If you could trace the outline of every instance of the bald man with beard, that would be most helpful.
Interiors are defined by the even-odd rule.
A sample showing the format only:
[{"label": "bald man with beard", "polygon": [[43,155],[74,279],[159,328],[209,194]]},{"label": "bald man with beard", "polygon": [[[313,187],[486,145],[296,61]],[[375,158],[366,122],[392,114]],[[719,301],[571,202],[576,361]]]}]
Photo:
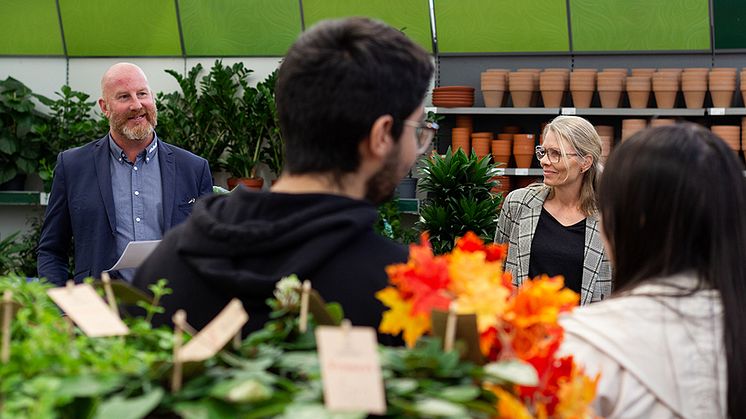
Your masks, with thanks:
[{"label": "bald man with beard", "polygon": [[[129,242],[160,239],[165,232],[187,218],[196,199],[212,192],[212,178],[207,160],[163,141],[156,135],[157,107],[146,76],[138,66],[130,63],[118,63],[108,68],[101,80],[101,96],[97,102],[109,122],[110,131],[103,137],[82,146],[61,152],[58,156],[53,182],[39,243],[37,265],[39,276],[56,285],[62,285],[69,279],[68,254],[72,239],[75,248],[73,278],[77,283],[89,276],[97,277],[116,262]],[[131,281],[134,273],[131,269],[112,272],[113,277]]]}]

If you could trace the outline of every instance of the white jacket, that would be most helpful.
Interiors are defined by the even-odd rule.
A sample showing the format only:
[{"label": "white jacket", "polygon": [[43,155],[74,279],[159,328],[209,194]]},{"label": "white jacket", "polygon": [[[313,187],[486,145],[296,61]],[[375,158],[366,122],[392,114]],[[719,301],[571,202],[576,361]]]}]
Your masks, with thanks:
[{"label": "white jacket", "polygon": [[690,296],[675,297],[670,294],[681,293],[680,288],[693,289],[697,279],[692,275],[678,275],[644,284],[624,295],[579,309],[561,318],[560,322],[565,329],[565,340],[560,352],[574,355],[577,362],[585,367],[588,374],[593,376],[600,371],[601,375],[594,407],[597,414],[609,418],[727,418],[727,372],[722,330],[722,309],[719,294],[716,290],[702,290]]}]

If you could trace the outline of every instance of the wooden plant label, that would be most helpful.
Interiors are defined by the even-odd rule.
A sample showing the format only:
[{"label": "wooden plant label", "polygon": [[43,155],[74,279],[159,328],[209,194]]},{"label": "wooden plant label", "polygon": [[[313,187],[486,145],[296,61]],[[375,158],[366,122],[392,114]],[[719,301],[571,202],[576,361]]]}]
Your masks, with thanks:
[{"label": "wooden plant label", "polygon": [[[479,343],[479,334],[477,326],[476,314],[458,314],[455,320],[456,324],[454,337],[456,341],[461,341],[465,346],[462,357],[478,364],[482,364],[484,360]],[[431,314],[432,328],[433,335],[439,337],[444,338],[445,341],[449,312],[438,310],[433,310]]]},{"label": "wooden plant label", "polygon": [[196,362],[205,360],[217,354],[235,335],[239,333],[249,318],[240,300],[234,298],[228,304],[217,316],[184,346],[178,353],[178,361],[183,362]]},{"label": "wooden plant label", "polygon": [[376,334],[374,329],[369,327],[352,327],[346,319],[341,327],[323,326],[317,327],[315,332],[320,362],[325,405],[328,410],[340,412],[348,411],[364,412],[381,415],[386,412],[386,403],[380,363],[378,358]]},{"label": "wooden plant label", "polygon": [[311,284],[309,280],[305,280],[302,285],[302,289],[300,306],[299,323],[299,329],[300,333],[305,333],[307,330],[308,317],[309,303],[309,296],[311,288]]},{"label": "wooden plant label", "polygon": [[85,334],[91,337],[120,336],[130,333],[127,327],[96,292],[90,284],[80,284],[50,289],[46,292],[49,296]]}]

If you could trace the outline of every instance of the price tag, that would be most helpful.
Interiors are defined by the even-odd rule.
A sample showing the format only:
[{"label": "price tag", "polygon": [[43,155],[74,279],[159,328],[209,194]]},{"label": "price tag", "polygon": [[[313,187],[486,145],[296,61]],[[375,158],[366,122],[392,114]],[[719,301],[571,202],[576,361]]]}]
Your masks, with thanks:
[{"label": "price tag", "polygon": [[96,292],[90,284],[81,284],[50,289],[46,292],[49,296],[85,334],[91,337],[118,336],[125,335],[129,332],[127,327]]},{"label": "price tag", "polygon": [[709,110],[709,114],[715,116],[721,116],[725,115],[725,108],[710,108]]},{"label": "price tag", "polygon": [[40,205],[44,206],[48,205],[49,195],[48,193],[44,192],[40,192],[39,196],[40,200]]},{"label": "price tag", "polygon": [[386,413],[385,395],[380,364],[378,357],[376,335],[373,328],[365,327],[351,327],[348,321],[344,321],[342,327],[319,326],[315,331],[320,362],[325,405],[332,412],[364,412],[381,415]]},{"label": "price tag", "polygon": [[576,115],[576,108],[572,107],[564,107],[566,108],[561,108],[561,114],[564,115]]},{"label": "price tag", "polygon": [[238,333],[249,318],[240,300],[234,298],[216,317],[179,351],[177,359],[181,362],[202,361],[215,355]]},{"label": "price tag", "polygon": [[529,173],[529,169],[527,168],[519,168],[515,169],[515,175],[523,176],[527,176]]}]

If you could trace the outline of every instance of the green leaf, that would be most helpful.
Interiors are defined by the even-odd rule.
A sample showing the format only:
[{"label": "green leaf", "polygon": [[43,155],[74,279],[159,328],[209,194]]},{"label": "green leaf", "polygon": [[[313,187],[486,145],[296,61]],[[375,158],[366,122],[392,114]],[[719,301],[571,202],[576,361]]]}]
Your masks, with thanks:
[{"label": "green leaf", "polygon": [[14,154],[17,150],[17,145],[15,141],[10,137],[6,135],[2,135],[0,138],[0,152],[9,155]]},{"label": "green leaf", "polygon": [[58,394],[63,397],[89,397],[102,395],[110,393],[115,389],[120,386],[124,378],[123,376],[109,375],[102,375],[87,374],[63,378],[61,384]]},{"label": "green leaf", "polygon": [[270,399],[273,394],[272,388],[255,379],[252,378],[248,379],[235,379],[221,382],[213,388],[210,394],[215,397],[233,403],[255,403]]},{"label": "green leaf", "polygon": [[203,399],[203,400],[183,402],[176,403],[173,408],[176,413],[185,419],[214,419],[233,418],[238,417],[238,412],[236,408],[228,404],[211,399]]},{"label": "green leaf", "polygon": [[472,385],[463,385],[461,386],[456,386],[448,387],[442,390],[439,395],[443,398],[453,402],[461,403],[474,400],[480,395],[481,391],[479,387]]},{"label": "green leaf", "polygon": [[464,418],[469,417],[468,411],[465,407],[448,401],[432,398],[426,398],[415,402],[414,407],[415,411],[424,417],[443,418]]},{"label": "green leaf", "polygon": [[126,398],[120,395],[117,395],[103,402],[100,406],[96,413],[95,419],[110,419],[114,418],[121,419],[139,419],[144,417],[156,408],[164,396],[164,391],[160,388],[156,388],[139,397],[131,398]]},{"label": "green leaf", "polygon": [[404,396],[413,392],[418,388],[418,384],[417,380],[410,378],[392,378],[385,381],[387,391],[396,395]]},{"label": "green leaf", "polygon": [[485,378],[494,378],[503,381],[526,386],[536,386],[538,383],[538,375],[534,367],[528,363],[517,359],[490,363],[484,366]]}]

